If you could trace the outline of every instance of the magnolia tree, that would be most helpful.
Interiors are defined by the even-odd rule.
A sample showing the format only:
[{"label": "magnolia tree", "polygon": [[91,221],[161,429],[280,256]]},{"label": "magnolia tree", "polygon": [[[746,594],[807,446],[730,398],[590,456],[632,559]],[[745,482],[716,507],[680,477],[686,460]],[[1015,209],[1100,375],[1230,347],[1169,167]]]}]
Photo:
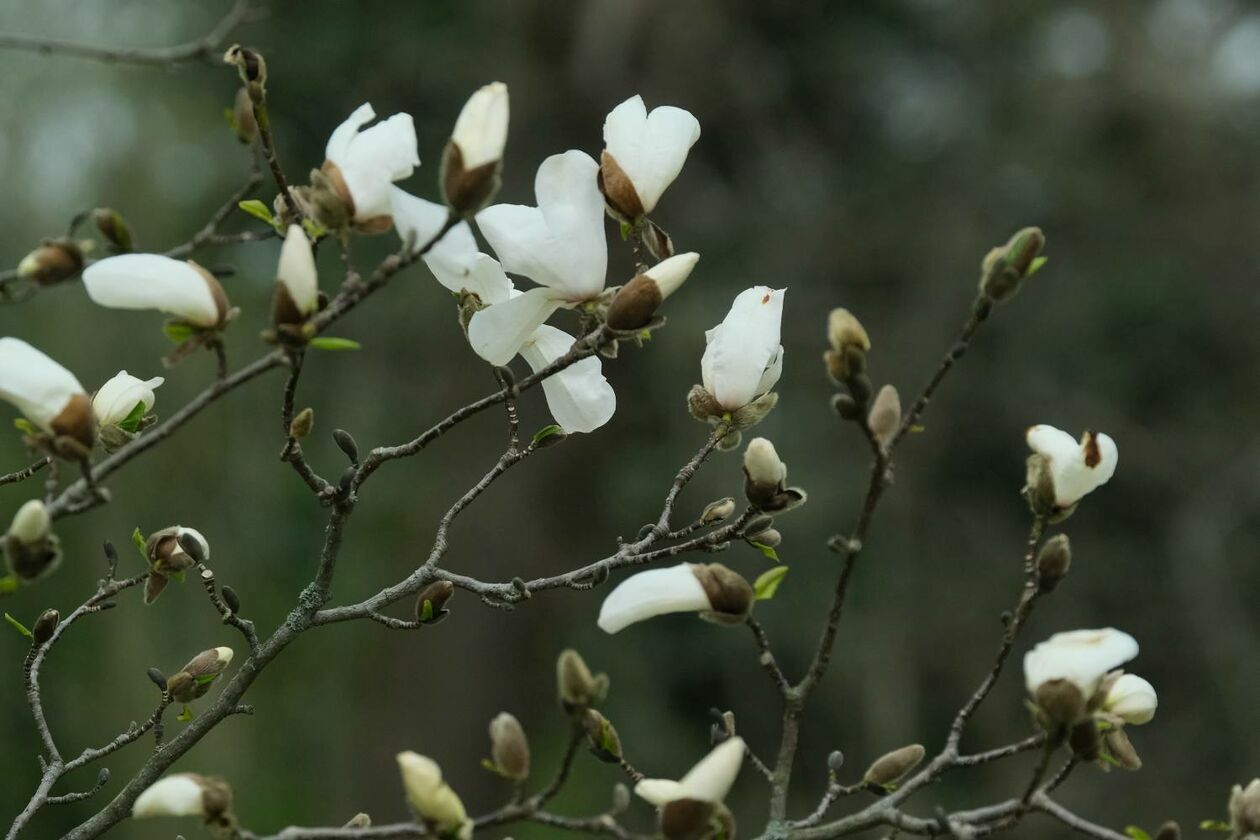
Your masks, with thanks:
[{"label": "magnolia tree", "polygon": [[[871,466],[864,496],[849,530],[829,542],[837,557],[834,594],[805,673],[787,674],[755,610],[759,600],[792,597],[780,564],[754,579],[709,558],[742,540],[774,559],[783,517],[808,501],[770,440],[754,436],[757,423],[776,408],[785,290],[753,285],[714,316],[687,406],[709,433],[669,486],[657,519],[609,556],[536,580],[483,581],[445,567],[449,526],[512,467],[575,434],[596,433],[615,413],[617,399],[601,368],[664,325],[663,310],[698,266],[699,255],[677,250],[656,213],[702,130],[695,115],[631,96],[607,114],[598,159],[579,149],[555,154],[538,165],[532,204],[495,203],[509,127],[509,92],[500,82],[476,90],[456,118],[437,173],[443,204],[420,199],[399,186],[421,166],[412,116],[400,112],[380,121],[366,103],[330,132],[324,162],[301,184],[291,181],[276,156],[268,116],[266,63],[255,50],[233,46],[224,57],[242,79],[232,122],[256,160],[245,184],[191,240],[164,253],[134,253],[126,222],[112,209],[93,212],[101,258],[73,237],[47,240],[0,280],[10,300],[61,285],[58,294],[86,293],[101,308],[163,311],[172,377],[190,354],[213,353],[218,374],[197,397],[158,420],[153,412],[161,377],[122,372],[93,388],[19,336],[0,338],[0,397],[12,405],[34,461],[0,480],[34,485],[3,537],[10,624],[30,641],[20,672],[41,752],[28,803],[13,819],[6,838],[31,836],[32,821],[45,807],[81,807],[84,819],[66,838],[97,838],[130,819],[171,819],[173,830],[237,839],[472,837],[499,826],[530,822],[570,832],[619,837],[734,838],[737,826],[728,793],[741,772],[764,782],[765,800],[739,802],[744,833],[770,838],[832,838],[881,829],[893,835],[974,838],[1015,829],[1034,815],[1094,838],[1180,837],[1176,823],[1121,833],[1090,821],[1056,802],[1055,791],[1071,774],[1142,766],[1128,733],[1155,717],[1158,696],[1149,681],[1121,669],[1139,654],[1138,641],[1118,628],[1068,629],[1032,645],[1020,637],[1030,613],[1070,572],[1069,518],[1117,469],[1118,447],[1105,433],[1074,435],[1042,424],[1026,430],[1029,533],[1023,551],[1023,580],[988,669],[936,746],[896,745],[867,767],[852,768],[834,751],[824,774],[802,781],[818,799],[808,813],[789,812],[803,711],[828,671],[845,602],[898,449],[918,427],[930,400],[988,318],[1042,266],[1043,233],[1026,227],[983,257],[975,301],[957,340],[907,407],[891,384],[875,390],[868,366],[873,344],[856,315],[836,308],[819,334],[840,432],[861,436],[869,445]],[[237,816],[231,778],[168,770],[178,761],[196,766],[198,742],[234,715],[253,713],[245,698],[257,677],[309,629],[364,619],[407,632],[443,621],[457,589],[505,609],[561,587],[602,597],[597,626],[610,635],[667,613],[689,613],[746,635],[781,703],[782,733],[777,745],[747,743],[737,732],[738,707],[714,717],[711,751],[679,779],[657,778],[599,709],[617,675],[595,674],[574,649],[557,656],[558,733],[568,732],[568,747],[556,767],[535,768],[523,726],[506,711],[489,722],[489,769],[511,782],[507,801],[472,809],[460,798],[461,774],[445,774],[422,744],[397,744],[398,813],[356,817],[339,827],[248,826]],[[182,523],[133,536],[134,548],[105,544],[107,574],[80,604],[38,611],[40,581],[60,567],[59,531],[72,528],[74,515],[110,501],[108,480],[160,443],[181,444],[178,432],[190,419],[272,369],[282,371],[282,457],[328,516],[322,552],[310,559],[311,579],[278,627],[258,627],[213,569],[213,548],[197,528]],[[347,345],[327,331],[417,262],[450,292],[469,345],[492,369],[501,387],[403,442],[362,451],[348,431],[333,432],[346,463],[312,465],[302,450],[315,418],[296,398],[309,351]],[[164,596],[206,601],[240,641],[197,651],[173,674],[151,669],[156,708],[105,744],[72,747],[56,736],[58,711],[40,688],[49,653],[84,620],[108,609],[136,610]],[[357,603],[337,598],[337,560],[365,484],[384,464],[420,453],[465,419],[502,405],[509,441],[494,465],[449,506],[420,565]],[[276,289],[260,356],[235,370],[227,363],[227,342],[242,350],[256,341],[230,329],[238,313],[218,277],[189,258],[205,245],[249,242],[276,253]],[[1029,713],[1027,730],[1005,745],[964,745],[966,730],[1015,655],[1022,655]],[[1001,762],[1022,779],[1008,799],[950,812],[920,800],[944,775]],[[551,806],[579,762],[604,761],[625,776],[600,814],[562,815]],[[742,450],[742,477],[726,466],[733,492],[690,519],[677,516],[684,488],[718,450]],[[249,5],[239,1],[215,32],[191,45],[146,53],[56,45],[94,57],[158,64],[216,54]],[[1260,833],[1260,779],[1234,789],[1219,828],[1237,838]],[[350,241],[368,235],[397,236],[398,250],[362,275],[350,259]],[[539,385],[555,423],[528,437],[520,433],[516,404]],[[634,251],[636,275],[608,277],[609,227]],[[103,766],[112,753],[128,749],[149,751],[138,773],[119,784]],[[321,246],[345,253],[342,276],[319,276],[312,253]],[[267,223],[241,232],[220,231],[238,207]],[[268,177],[277,189],[273,207],[246,198]],[[101,769],[87,790],[69,786],[90,764]],[[89,577],[78,562],[60,574]],[[29,778],[13,765],[7,785]],[[571,332],[552,325],[564,309]]]}]

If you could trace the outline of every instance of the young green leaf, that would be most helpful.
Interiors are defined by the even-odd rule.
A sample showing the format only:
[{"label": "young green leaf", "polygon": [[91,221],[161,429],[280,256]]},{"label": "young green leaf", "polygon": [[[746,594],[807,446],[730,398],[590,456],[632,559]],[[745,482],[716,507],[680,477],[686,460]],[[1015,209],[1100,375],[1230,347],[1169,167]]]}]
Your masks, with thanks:
[{"label": "young green leaf", "polygon": [[776,566],[761,574],[754,582],[755,600],[769,600],[773,598],[790,568],[786,566]]},{"label": "young green leaf", "polygon": [[192,720],[192,712],[189,706],[185,705],[179,715],[177,716],[176,721],[185,722]]},{"label": "young green leaf", "polygon": [[1233,830],[1229,824],[1219,820],[1214,820],[1208,819],[1201,822],[1199,826],[1201,830],[1227,832]]},{"label": "young green leaf", "polygon": [[362,346],[357,342],[351,339],[336,337],[321,337],[311,339],[308,346],[315,349],[330,351],[358,350]]},{"label": "young green leaf", "polygon": [[248,214],[275,227],[276,222],[270,210],[263,201],[255,199],[240,201],[238,204],[239,208]]},{"label": "young green leaf", "polygon": [[176,321],[169,321],[163,324],[163,332],[169,340],[176,344],[180,344],[186,341],[193,336],[195,332],[195,328],[188,324]]},{"label": "young green leaf", "polygon": [[131,538],[133,544],[137,549],[147,566],[149,559],[147,549],[146,540],[138,525],[132,533]]},{"label": "young green leaf", "polygon": [[0,596],[10,594],[18,588],[19,582],[15,575],[11,575],[0,576]]},{"label": "young green leaf", "polygon": [[29,421],[24,418],[19,417],[14,419],[14,426],[20,431],[29,436],[37,436],[39,433],[38,429]]},{"label": "young green leaf", "polygon": [[196,677],[195,681],[197,685],[204,685],[214,681],[220,674],[204,674]]},{"label": "young green leaf", "polygon": [[1049,257],[1039,256],[1034,259],[1025,275],[1025,279],[1032,277],[1036,272],[1042,268],[1047,261]]},{"label": "young green leaf", "polygon": [[422,624],[431,621],[434,615],[433,601],[426,599],[423,603],[419,619]]},{"label": "young green leaf", "polygon": [[8,624],[9,624],[22,635],[31,639],[32,635],[30,630],[26,628],[23,624],[7,612],[4,614],[4,618]]},{"label": "young green leaf", "polygon": [[125,418],[116,425],[126,432],[135,433],[144,417],[146,410],[144,402],[140,400],[133,408]]},{"label": "young green leaf", "polygon": [[1149,833],[1139,827],[1130,825],[1125,828],[1125,834],[1134,840],[1151,840]]},{"label": "young green leaf", "polygon": [[634,229],[632,225],[624,221],[620,223],[619,230],[622,241],[627,241]]},{"label": "young green leaf", "polygon": [[302,227],[312,241],[318,240],[327,234],[327,228],[308,217],[302,219]]},{"label": "young green leaf", "polygon": [[532,439],[532,445],[536,447],[540,445],[543,441],[557,435],[565,435],[562,427],[557,424],[549,424],[536,432]]},{"label": "young green leaf", "polygon": [[779,559],[777,553],[773,547],[757,542],[754,540],[748,540],[749,544],[761,552],[762,554],[773,562],[778,563]]}]

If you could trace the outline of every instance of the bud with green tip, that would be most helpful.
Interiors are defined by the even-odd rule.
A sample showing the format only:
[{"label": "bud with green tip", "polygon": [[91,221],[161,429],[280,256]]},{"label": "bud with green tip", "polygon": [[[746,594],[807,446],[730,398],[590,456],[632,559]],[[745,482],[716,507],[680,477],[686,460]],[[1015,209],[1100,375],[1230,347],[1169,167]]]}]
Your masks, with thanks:
[{"label": "bud with green tip", "polygon": [[885,754],[870,765],[863,777],[864,783],[883,788],[895,783],[919,765],[925,756],[925,748],[920,744],[912,744]]},{"label": "bud with green tip", "polygon": [[166,691],[175,702],[188,703],[205,695],[209,690],[211,683],[225,671],[233,659],[233,650],[228,647],[217,647],[202,652],[192,659],[178,672],[166,680]]},{"label": "bud with green tip", "polygon": [[583,714],[582,723],[588,739],[588,746],[593,755],[603,762],[610,763],[619,763],[622,759],[622,745],[618,734],[612,723],[596,710],[589,708]]},{"label": "bud with green tip", "polygon": [[519,721],[510,713],[502,712],[491,721],[489,728],[491,743],[491,756],[495,769],[503,776],[518,782],[523,781],[529,776],[530,766],[530,751],[527,737]]},{"label": "bud with green tip", "polygon": [[455,589],[454,584],[446,580],[438,580],[431,583],[421,590],[416,600],[415,611],[417,620],[424,623],[436,622],[446,615],[449,611],[445,609],[445,605],[453,595]]},{"label": "bud with green tip", "polygon": [[92,210],[92,219],[96,227],[101,234],[110,244],[115,253],[127,253],[133,251],[133,243],[130,229],[121,215],[115,209],[102,207]]},{"label": "bud with green tip", "polygon": [[1044,234],[1038,227],[1026,227],[1015,233],[1005,245],[992,248],[982,261],[979,287],[983,295],[995,302],[1003,301],[1014,295],[1022,283],[1039,265],[1039,256],[1045,244]]}]

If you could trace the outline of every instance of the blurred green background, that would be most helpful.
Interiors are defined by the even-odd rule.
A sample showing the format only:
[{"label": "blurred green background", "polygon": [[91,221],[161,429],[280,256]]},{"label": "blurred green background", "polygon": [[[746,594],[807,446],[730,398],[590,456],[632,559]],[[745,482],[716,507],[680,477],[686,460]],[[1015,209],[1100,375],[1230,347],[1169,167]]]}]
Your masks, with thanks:
[{"label": "blurred green background", "polygon": [[[282,162],[294,181],[321,162],[326,135],[360,102],[415,115],[424,165],[404,187],[433,199],[438,158],[462,101],[476,86],[497,78],[510,84],[512,120],[502,200],[532,204],[532,174],[544,156],[572,147],[598,154],[604,113],[633,93],[694,111],[704,133],[655,215],[681,248],[704,256],[652,343],[604,366],[620,402],[611,424],[531,459],[498,484],[455,526],[448,567],[492,579],[555,573],[606,555],[655,516],[670,479],[708,434],[683,408],[705,340],[739,290],[755,283],[787,288],[780,406],[756,431],[773,439],[811,503],[780,521],[788,581],[758,612],[791,676],[806,665],[837,569],[824,539],[851,526],[868,467],[863,441],[832,415],[820,357],[828,308],[849,306],[871,332],[873,376],[916,394],[966,316],[982,254],[1025,223],[1047,230],[1049,266],[993,319],[930,409],[924,433],[907,442],[853,589],[833,668],[807,713],[792,805],[799,817],[822,795],[828,751],[843,749],[850,781],[878,754],[911,741],[942,744],[950,717],[989,667],[1004,611],[1017,597],[1027,513],[1020,496],[1027,425],[1108,431],[1122,451],[1118,475],[1065,524],[1076,551],[1071,578],[1037,610],[1017,651],[1057,630],[1113,625],[1135,634],[1143,650],[1132,666],[1160,690],[1161,713],[1132,737],[1147,766],[1136,774],[1082,768],[1061,790],[1062,802],[1113,828],[1222,817],[1229,785],[1260,773],[1258,398],[1257,226],[1260,221],[1260,5],[1224,0],[1086,3],[919,0],[785,3],[649,0],[404,2],[281,2],[238,34],[268,57],[273,121]],[[458,593],[448,622],[420,633],[396,633],[367,622],[314,631],[290,648],[247,695],[258,715],[229,719],[176,767],[230,778],[248,828],[339,824],[361,809],[383,822],[405,818],[393,754],[411,748],[435,757],[474,814],[498,807],[509,789],[479,767],[493,714],[513,710],[532,737],[537,778],[549,778],[567,729],[554,701],[553,657],[570,645],[613,679],[607,707],[633,762],[651,775],[677,776],[707,750],[709,707],[731,708],[755,751],[770,759],[778,742],[778,704],[747,634],[673,615],[606,637],[594,627],[601,594],[556,591],[505,614]],[[9,104],[0,131],[0,264],[10,265],[83,208],[114,206],[132,223],[139,246],[160,251],[189,238],[242,180],[247,160],[221,117],[235,90],[235,71],[202,63],[165,70],[0,52],[0,92]],[[73,608],[102,574],[101,540],[113,539],[134,571],[127,535],[176,523],[199,527],[213,544],[213,566],[265,632],[281,621],[313,569],[325,514],[278,458],[281,377],[274,372],[222,402],[108,482],[115,502],[58,526],[68,557],[59,574],[1,604],[28,623],[45,607]],[[343,466],[328,432],[348,428],[364,447],[404,440],[494,385],[489,370],[466,348],[448,295],[420,266],[335,327],[363,350],[311,356],[298,399],[318,417],[306,452],[326,475]],[[145,668],[176,669],[203,647],[241,644],[191,585],[144,609],[133,591],[113,614],[82,621],[45,667],[45,703],[64,752],[100,743],[149,714],[156,699]],[[388,465],[367,486],[347,534],[334,598],[347,603],[400,578],[427,552],[438,516],[499,454],[502,414],[489,411],[417,458]],[[140,376],[162,375],[160,315],[98,310],[74,283],[0,310],[0,333],[32,341],[94,388],[122,367]],[[176,44],[209,30],[228,3],[27,1],[0,6],[0,29],[118,45]],[[6,826],[38,781],[37,745],[21,688],[22,638],[0,632],[0,813]],[[204,263],[239,267],[226,288],[244,314],[228,333],[234,365],[260,353],[278,243],[203,252]],[[1024,755],[1000,767],[949,775],[914,808],[973,806],[1017,794],[1036,758]],[[1029,734],[1017,658],[970,730],[965,746],[983,750]],[[572,815],[602,811],[619,774],[584,757],[555,809]],[[737,456],[716,456],[683,496],[680,521],[742,486]],[[156,412],[165,416],[208,383],[213,363],[201,355],[166,373]],[[730,799],[749,833],[764,820],[765,787],[747,770]],[[94,810],[86,802],[47,809],[28,835],[55,838]],[[149,741],[110,757],[109,797],[146,756]],[[122,825],[122,838],[197,836],[191,823]],[[752,577],[768,563],[740,544],[719,559]],[[356,244],[356,262],[367,268],[397,241],[391,236]],[[630,276],[630,259],[610,225],[612,283]],[[15,433],[0,440],[3,471],[29,463]],[[0,489],[4,519],[36,490],[35,483]],[[1033,816],[1017,835],[1061,838],[1067,830]],[[523,402],[527,429],[549,422],[538,392]],[[325,248],[325,289],[339,281],[335,253]],[[541,828],[513,827],[494,836],[547,837]],[[637,802],[628,822],[647,828],[651,811]],[[257,224],[240,213],[228,230]]]}]

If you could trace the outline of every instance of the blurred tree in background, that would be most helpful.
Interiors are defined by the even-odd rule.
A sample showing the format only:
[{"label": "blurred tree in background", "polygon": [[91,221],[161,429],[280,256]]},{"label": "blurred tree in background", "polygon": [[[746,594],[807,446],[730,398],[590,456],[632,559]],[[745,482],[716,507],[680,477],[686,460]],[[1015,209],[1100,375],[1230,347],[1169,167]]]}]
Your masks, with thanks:
[{"label": "blurred tree in background", "polygon": [[[1061,792],[1063,802],[1113,826],[1220,817],[1229,786],[1260,769],[1260,613],[1260,446],[1254,389],[1260,375],[1260,295],[1255,290],[1260,184],[1260,9],[1228,0],[997,3],[978,0],[771,4],[748,1],[278,2],[238,35],[268,56],[272,121],[281,157],[293,178],[320,164],[327,135],[360,102],[415,115],[423,165],[404,188],[437,199],[436,164],[460,104],[477,85],[499,79],[513,91],[503,201],[528,202],[538,162],[569,147],[598,153],[604,113],[631,94],[693,111],[704,131],[658,219],[702,264],[669,306],[669,328],[605,368],[620,404],[608,428],[567,442],[490,489],[479,515],[454,527],[451,567],[486,576],[550,574],[605,555],[655,515],[668,481],[708,434],[684,410],[705,340],[737,291],[757,283],[787,287],[780,405],[757,431],[774,440],[812,503],[783,524],[782,558],[794,569],[776,600],[758,609],[790,673],[805,667],[836,569],[825,537],[848,526],[866,475],[865,445],[830,413],[823,365],[825,312],[838,304],[857,312],[873,337],[872,376],[915,394],[966,315],[982,253],[1024,223],[1047,230],[1051,264],[996,318],[935,402],[924,432],[906,444],[841,628],[837,665],[808,712],[792,812],[812,809],[824,786],[827,752],[840,747],[856,766],[912,739],[935,745],[989,663],[1000,617],[1022,580],[1024,428],[1035,422],[1108,431],[1124,453],[1116,479],[1069,522],[1076,555],[1070,580],[1034,617],[1018,650],[1059,629],[1116,625],[1140,639],[1139,669],[1161,692],[1160,716],[1134,736],[1147,768],[1089,785],[1084,771]],[[598,596],[557,590],[506,614],[457,593],[451,621],[410,635],[360,621],[302,639],[250,692],[258,715],[229,720],[178,766],[231,778],[246,825],[332,824],[362,809],[384,819],[404,816],[393,754],[412,747],[436,758],[474,812],[506,796],[505,782],[481,770],[488,720],[505,708],[522,719],[541,767],[563,750],[567,723],[555,709],[553,657],[570,645],[613,679],[608,708],[635,763],[663,776],[683,772],[707,747],[709,706],[733,708],[754,748],[777,742],[779,707],[746,636],[675,616],[607,638],[595,628]],[[238,85],[233,70],[196,63],[166,71],[0,51],[0,94],[10,103],[0,133],[6,199],[0,206],[0,264],[13,265],[43,237],[62,233],[75,212],[104,204],[125,214],[142,250],[183,242],[241,181],[248,159],[222,119]],[[177,523],[198,527],[214,545],[217,572],[263,629],[281,620],[314,563],[324,515],[278,460],[280,377],[272,373],[195,420],[182,444],[163,448],[111,481],[115,500],[62,527],[67,559],[61,574],[4,602],[22,616],[81,601],[103,571],[99,543]],[[319,418],[306,452],[314,461],[337,462],[329,430],[350,428],[363,446],[403,439],[495,385],[462,338],[447,293],[420,267],[338,327],[364,349],[310,358],[300,398]],[[200,599],[168,597],[67,638],[45,680],[49,710],[70,743],[98,743],[149,712],[154,694],[144,672],[232,638]],[[403,575],[428,549],[436,519],[498,454],[500,417],[484,416],[417,460],[392,465],[366,490],[342,557],[337,600],[358,598]],[[93,384],[119,370],[155,376],[168,346],[151,315],[102,312],[71,284],[0,311],[0,333],[29,340]],[[222,3],[44,0],[0,7],[0,29],[117,45],[173,44],[208,30]],[[0,754],[6,759],[0,813],[17,813],[36,780],[35,743],[17,674],[24,640],[0,633]],[[238,266],[227,290],[244,314],[228,333],[231,360],[252,358],[271,294],[278,244],[209,252],[205,262]],[[1021,679],[1012,669],[967,736],[976,749],[1009,742],[1029,732]],[[944,779],[935,795],[954,808],[1013,795],[1010,774],[992,769]],[[682,516],[740,487],[738,459],[721,455],[685,492]],[[604,808],[617,771],[587,763],[558,802],[577,811]],[[156,412],[182,404],[213,376],[212,360],[198,356],[168,376]],[[59,836],[87,812],[72,804],[42,814],[36,836]],[[756,774],[746,772],[730,799],[738,814],[763,802]],[[723,561],[753,577],[766,563],[754,550],[736,545]],[[0,437],[3,470],[26,464],[17,434]],[[355,246],[364,267],[396,245],[385,237]],[[550,422],[538,393],[523,402],[527,429]],[[171,838],[175,825],[126,825],[125,837]],[[144,760],[140,747],[106,762],[122,779]],[[611,248],[610,282],[633,274],[628,250]],[[1062,827],[1032,819],[1019,836],[1062,837]],[[0,488],[0,510],[14,511],[31,489]],[[504,835],[539,838],[547,829],[513,826]]]}]

